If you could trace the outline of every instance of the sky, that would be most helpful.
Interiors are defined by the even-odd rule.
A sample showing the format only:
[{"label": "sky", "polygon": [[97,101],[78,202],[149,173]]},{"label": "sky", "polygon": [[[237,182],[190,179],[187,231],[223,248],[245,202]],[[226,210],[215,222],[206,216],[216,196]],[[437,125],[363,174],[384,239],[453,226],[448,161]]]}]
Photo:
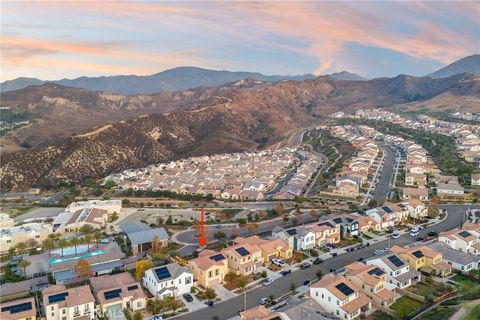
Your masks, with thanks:
[{"label": "sky", "polygon": [[253,2],[237,1],[215,2],[211,1],[141,2],[113,1],[107,2],[82,0],[84,1],[1,1],[0,81],[4,81],[23,76],[51,80],[84,76],[102,76],[127,74],[148,75],[179,66],[193,66],[221,70],[260,72],[266,74],[325,74],[346,70],[369,78],[402,74],[421,76],[432,72],[456,60],[480,51],[480,2],[456,1],[402,2],[386,1],[321,1],[312,2],[290,1],[265,1]]}]

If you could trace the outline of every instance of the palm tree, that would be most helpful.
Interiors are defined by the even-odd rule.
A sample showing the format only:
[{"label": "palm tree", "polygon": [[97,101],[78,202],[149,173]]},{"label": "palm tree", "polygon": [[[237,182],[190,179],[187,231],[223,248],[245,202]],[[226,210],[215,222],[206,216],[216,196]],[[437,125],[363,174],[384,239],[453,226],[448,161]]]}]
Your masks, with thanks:
[{"label": "palm tree", "polygon": [[96,248],[98,248],[99,241],[103,238],[103,234],[99,231],[95,232],[93,237],[96,242]]},{"label": "palm tree", "polygon": [[74,237],[70,239],[70,244],[74,246],[75,254],[76,256],[77,254],[77,247],[81,242],[79,238],[75,237]]},{"label": "palm tree", "polygon": [[84,224],[79,230],[79,232],[83,234],[84,235],[90,234],[94,232],[94,227],[88,224]]},{"label": "palm tree", "polygon": [[27,247],[26,243],[22,242],[21,242],[16,245],[16,247],[17,253],[22,254],[20,253],[24,253]]},{"label": "palm tree", "polygon": [[51,250],[55,248],[55,243],[51,238],[47,238],[43,241],[42,246],[44,250],[48,250],[49,256],[50,258],[51,254]]},{"label": "palm tree", "polygon": [[92,242],[93,236],[90,234],[86,234],[84,238],[84,239],[87,244],[87,252],[89,252],[90,244]]},{"label": "palm tree", "polygon": [[18,267],[19,267],[23,268],[24,272],[24,273],[25,278],[27,274],[26,273],[26,269],[30,264],[31,263],[27,260],[23,259],[18,263]]},{"label": "palm tree", "polygon": [[69,245],[68,241],[64,239],[60,239],[58,242],[58,247],[61,248],[61,255],[63,258],[63,249]]}]

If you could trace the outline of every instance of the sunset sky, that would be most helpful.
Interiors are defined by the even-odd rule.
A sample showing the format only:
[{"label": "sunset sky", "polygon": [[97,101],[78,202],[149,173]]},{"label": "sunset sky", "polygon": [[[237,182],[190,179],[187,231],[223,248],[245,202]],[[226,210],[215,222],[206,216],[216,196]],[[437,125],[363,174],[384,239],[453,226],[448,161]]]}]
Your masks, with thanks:
[{"label": "sunset sky", "polygon": [[1,7],[1,81],[23,76],[50,80],[74,77],[128,74],[147,75],[178,66],[190,66],[237,71],[254,71],[266,74],[301,74],[308,73],[323,74],[347,70],[366,77],[393,76],[398,74],[425,75],[459,58],[480,52],[480,6],[478,2],[294,2],[163,2],[33,1],[1,2]]}]

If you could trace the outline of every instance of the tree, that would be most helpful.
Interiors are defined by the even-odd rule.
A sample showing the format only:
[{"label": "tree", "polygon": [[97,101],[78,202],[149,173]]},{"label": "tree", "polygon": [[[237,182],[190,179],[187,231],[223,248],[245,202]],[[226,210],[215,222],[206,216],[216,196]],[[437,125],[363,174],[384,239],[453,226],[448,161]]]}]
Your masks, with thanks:
[{"label": "tree", "polygon": [[114,211],[110,217],[110,222],[114,222],[114,221],[118,220],[119,216],[117,212]]},{"label": "tree", "polygon": [[213,200],[214,198],[213,194],[209,193],[210,194],[207,194],[206,199],[208,202],[209,200],[209,202]]},{"label": "tree", "polygon": [[251,234],[255,234],[256,233],[258,229],[258,225],[255,223],[251,223],[250,225],[249,223],[247,227],[248,229]]},{"label": "tree", "polygon": [[80,239],[76,237],[72,237],[70,240],[70,244],[74,246],[74,250],[76,256],[77,253],[77,246],[81,243]]},{"label": "tree", "polygon": [[27,248],[27,247],[26,243],[22,242],[19,242],[16,246],[17,253],[21,254],[24,253]]},{"label": "tree", "polygon": [[93,276],[93,272],[91,269],[90,263],[87,260],[83,259],[79,259],[79,260],[75,266],[75,271],[79,278],[89,278]]},{"label": "tree", "polygon": [[237,219],[237,221],[240,226],[244,226],[247,222],[248,221],[244,218],[241,218]]},{"label": "tree", "polygon": [[94,241],[95,239],[96,244],[96,248],[98,248],[99,241],[103,238],[103,234],[99,231],[96,231],[93,236]]},{"label": "tree", "polygon": [[49,256],[50,258],[51,254],[51,250],[55,248],[55,243],[51,238],[47,238],[43,241],[42,246],[42,247],[44,250],[48,250]]},{"label": "tree", "polygon": [[206,288],[205,293],[204,291],[205,297],[209,300],[211,300],[215,298],[216,296],[215,290],[212,288]]},{"label": "tree", "polygon": [[285,211],[284,207],[282,203],[278,203],[276,206],[276,210],[281,217],[285,212]]},{"label": "tree", "polygon": [[304,196],[297,196],[296,195],[295,200],[298,204],[302,204],[305,200]]},{"label": "tree", "polygon": [[316,273],[317,278],[320,279],[323,277],[323,274],[321,270],[317,270]]},{"label": "tree", "polygon": [[142,279],[144,275],[145,271],[153,267],[153,263],[149,260],[145,259],[143,260],[139,260],[136,264],[136,280],[140,282]]},{"label": "tree", "polygon": [[293,282],[292,284],[291,282],[290,289],[292,292],[296,289],[296,286]]},{"label": "tree", "polygon": [[61,255],[63,258],[63,252],[64,248],[68,246],[69,245],[68,241],[64,239],[60,239],[58,242],[58,247],[61,248]]},{"label": "tree", "polygon": [[109,189],[110,189],[117,186],[117,185],[114,181],[110,180],[109,180],[104,184],[104,188]]},{"label": "tree", "polygon": [[90,234],[94,232],[95,228],[89,224],[84,224],[79,230],[80,233],[84,235]]},{"label": "tree", "polygon": [[375,208],[378,206],[378,202],[375,200],[373,199],[368,202],[368,206],[370,209]]},{"label": "tree", "polygon": [[87,251],[88,253],[90,249],[90,245],[92,241],[93,237],[93,235],[91,234],[86,234],[84,238],[85,243],[87,243]]},{"label": "tree", "polygon": [[28,239],[26,243],[28,248],[34,248],[38,246],[38,242],[35,239],[31,238],[29,239]]},{"label": "tree", "polygon": [[226,233],[222,231],[218,231],[214,234],[214,238],[218,240],[223,239],[227,238],[226,237]]},{"label": "tree", "polygon": [[133,317],[133,320],[142,320],[143,318],[142,314],[141,313],[137,311],[137,313],[136,311]]},{"label": "tree", "polygon": [[25,278],[27,274],[26,273],[26,268],[31,264],[30,261],[23,259],[18,263],[18,267],[23,268],[24,274]]}]

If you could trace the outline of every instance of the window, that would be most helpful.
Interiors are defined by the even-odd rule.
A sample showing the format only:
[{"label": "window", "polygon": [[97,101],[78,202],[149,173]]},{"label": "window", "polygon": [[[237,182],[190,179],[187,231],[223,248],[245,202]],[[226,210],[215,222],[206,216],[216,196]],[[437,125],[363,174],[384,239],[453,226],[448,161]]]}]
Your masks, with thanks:
[{"label": "window", "polygon": [[328,296],[328,301],[331,302],[331,298],[332,297]]},{"label": "window", "polygon": [[79,308],[80,307],[76,306],[74,308],[74,313],[77,314],[79,313]]},{"label": "window", "polygon": [[190,284],[191,282],[191,277],[186,277],[185,280],[185,284]]},{"label": "window", "polygon": [[207,277],[211,278],[212,276],[212,271],[209,271],[209,276]]},{"label": "window", "polygon": [[89,311],[89,304],[85,304],[84,307],[84,311],[87,312]]},{"label": "window", "polygon": [[143,302],[139,301],[137,303],[137,308],[142,308],[142,303]]},{"label": "window", "polygon": [[318,291],[315,291],[315,294],[318,298],[319,294]]},{"label": "window", "polygon": [[62,309],[62,313],[65,314],[66,314],[66,309]]},{"label": "window", "polygon": [[51,306],[51,310],[53,311],[54,310],[54,306]]},{"label": "window", "polygon": [[215,271],[215,275],[218,276],[219,274],[219,269],[216,269]]}]

